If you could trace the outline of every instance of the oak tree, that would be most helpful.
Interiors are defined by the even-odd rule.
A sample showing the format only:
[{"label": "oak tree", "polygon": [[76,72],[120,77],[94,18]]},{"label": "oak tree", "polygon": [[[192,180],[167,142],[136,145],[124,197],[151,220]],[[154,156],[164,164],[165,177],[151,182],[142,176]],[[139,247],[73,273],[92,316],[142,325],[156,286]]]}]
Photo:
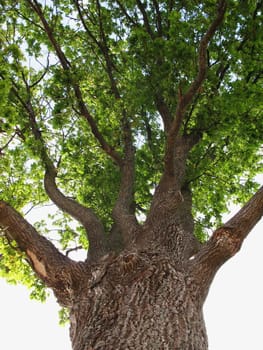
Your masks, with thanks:
[{"label": "oak tree", "polygon": [[[220,0],[216,1],[96,0],[14,1],[2,0],[1,7],[0,106],[0,179],[1,273],[9,282],[19,281],[29,286],[36,297],[44,300],[46,287],[51,288],[60,304],[69,312],[71,341],[74,350],[117,349],[207,349],[207,338],[202,312],[202,307],[213,279],[219,268],[240,249],[242,242],[263,214],[263,192],[253,180],[262,169],[262,143],[263,121],[262,115],[263,39],[262,0]],[[27,212],[34,206],[44,206],[54,202],[59,211],[32,225],[27,219]],[[242,209],[227,222],[222,224],[222,217],[231,202],[244,203]],[[81,247],[87,251],[86,261],[74,261],[69,253]]]}]

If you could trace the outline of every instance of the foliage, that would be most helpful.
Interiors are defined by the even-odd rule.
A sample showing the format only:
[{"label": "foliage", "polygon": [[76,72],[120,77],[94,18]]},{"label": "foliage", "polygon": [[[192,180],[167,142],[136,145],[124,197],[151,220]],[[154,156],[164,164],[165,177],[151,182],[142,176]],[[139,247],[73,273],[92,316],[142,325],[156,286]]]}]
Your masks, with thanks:
[{"label": "foliage", "polygon": [[[118,193],[120,174],[118,169],[101,147],[85,118],[80,115],[80,106],[73,89],[79,85],[85,103],[105,140],[120,154],[124,154],[123,111],[130,124],[136,155],[136,173],[135,196],[139,219],[149,209],[153,191],[162,175],[165,144],[165,132],[160,115],[160,105],[165,106],[171,116],[175,114],[180,92],[185,92],[197,74],[198,45],[214,15],[215,1],[175,1],[74,1],[70,0],[40,1],[42,10],[65,57],[64,67],[36,14],[29,5],[36,1],[0,1],[1,16],[0,43],[1,48],[0,61],[0,170],[0,196],[21,211],[28,205],[42,205],[49,202],[42,183],[46,164],[43,154],[43,144],[58,173],[57,179],[58,187],[68,196],[93,209],[109,231],[112,223],[111,213]],[[224,23],[216,33],[208,48],[208,77],[188,109],[181,132],[187,135],[198,133],[200,140],[189,154],[184,182],[190,186],[193,194],[193,211],[196,221],[196,233],[202,241],[208,229],[218,224],[230,201],[244,202],[255,189],[254,176],[262,170],[262,134],[263,130],[262,105],[263,97],[262,80],[263,64],[262,60],[263,40],[261,1],[233,1],[229,2]],[[43,300],[43,292],[27,266],[22,263],[23,257],[10,248],[6,241],[1,242],[1,274],[11,282],[20,281],[30,287],[35,286],[34,296]],[[60,232],[60,246],[65,250],[75,244],[88,245],[82,229],[70,224],[67,215],[50,217],[51,224]],[[34,111],[37,126],[42,138],[37,140],[32,129],[32,123],[26,111],[30,103]],[[44,235],[48,235],[42,223],[38,223]]]}]

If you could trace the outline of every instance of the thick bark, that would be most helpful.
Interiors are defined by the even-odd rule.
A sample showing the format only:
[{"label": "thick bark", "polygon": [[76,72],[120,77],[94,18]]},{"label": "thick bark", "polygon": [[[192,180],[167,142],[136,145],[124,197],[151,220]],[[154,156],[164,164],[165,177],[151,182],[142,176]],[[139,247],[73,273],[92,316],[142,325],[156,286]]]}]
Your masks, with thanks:
[{"label": "thick bark", "polygon": [[74,302],[70,310],[71,329],[70,334],[74,350],[94,349],[175,349],[180,350],[195,349],[202,350],[207,349],[207,339],[203,320],[201,304],[196,302],[195,287],[191,279],[187,277],[187,272],[178,268],[172,259],[158,254],[135,251],[124,253],[116,257],[110,257],[94,272],[92,280],[84,280],[74,295]]}]

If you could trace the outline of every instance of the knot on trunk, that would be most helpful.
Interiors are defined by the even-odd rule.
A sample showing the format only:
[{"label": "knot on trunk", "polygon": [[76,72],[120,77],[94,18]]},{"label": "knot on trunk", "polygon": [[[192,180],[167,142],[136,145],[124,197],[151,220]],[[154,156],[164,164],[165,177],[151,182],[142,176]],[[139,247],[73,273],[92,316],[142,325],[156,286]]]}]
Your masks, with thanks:
[{"label": "knot on trunk", "polygon": [[122,253],[119,257],[120,265],[120,269],[122,273],[128,273],[133,270],[137,267],[140,261],[140,257],[139,256],[136,252],[131,252],[133,253],[128,253],[124,255]]}]

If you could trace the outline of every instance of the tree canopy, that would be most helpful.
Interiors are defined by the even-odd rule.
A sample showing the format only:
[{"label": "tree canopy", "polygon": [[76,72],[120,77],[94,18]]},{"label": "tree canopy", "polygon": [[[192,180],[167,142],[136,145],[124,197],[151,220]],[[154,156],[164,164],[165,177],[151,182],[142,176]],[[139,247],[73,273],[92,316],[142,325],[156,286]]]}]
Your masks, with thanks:
[{"label": "tree canopy", "polygon": [[[154,202],[155,192],[164,173],[176,175],[178,187],[190,190],[192,194],[192,213],[194,217],[196,237],[202,242],[206,240],[210,231],[221,224],[222,216],[227,210],[230,202],[242,203],[248,200],[258,187],[254,180],[255,175],[262,171],[263,97],[262,81],[263,73],[263,27],[262,1],[176,1],[134,0],[84,1],[72,0],[38,1],[33,0],[13,1],[2,0],[0,4],[0,43],[1,47],[0,62],[0,198],[24,214],[33,206],[43,206],[53,201],[61,211],[49,216],[49,229],[43,220],[35,224],[39,232],[52,240],[58,240],[58,245],[64,252],[81,245],[85,249],[92,245],[104,249],[97,241],[105,234],[110,238],[115,221],[128,233],[122,240],[128,240],[129,228],[143,222]],[[24,256],[13,247],[14,243],[4,237],[0,243],[2,253],[0,261],[1,274],[11,282],[20,281],[34,288],[34,295],[44,299],[42,284],[34,279],[29,266],[23,263]],[[95,229],[98,238],[94,239],[91,222]],[[82,215],[83,207],[87,211],[85,220]]]}]

